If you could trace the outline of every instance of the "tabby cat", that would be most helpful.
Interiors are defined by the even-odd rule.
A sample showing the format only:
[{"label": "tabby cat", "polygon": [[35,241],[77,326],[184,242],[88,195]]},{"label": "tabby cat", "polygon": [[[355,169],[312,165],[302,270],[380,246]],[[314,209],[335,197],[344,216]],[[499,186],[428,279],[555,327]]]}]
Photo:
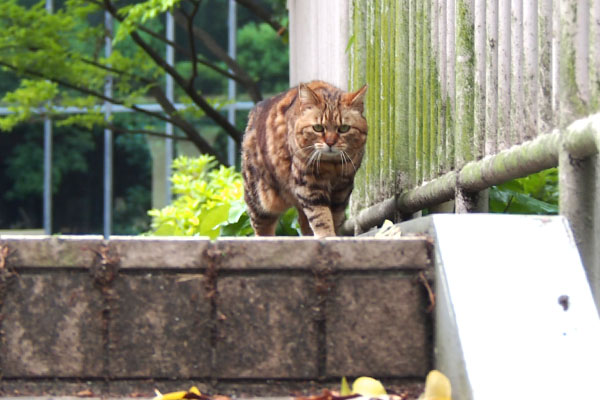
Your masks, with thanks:
[{"label": "tabby cat", "polygon": [[363,114],[366,85],[357,91],[347,93],[325,82],[314,81],[307,84],[302,84],[256,105],[250,114],[242,146],[242,170],[244,181],[244,194],[252,224],[257,236],[274,235],[279,216],[289,208],[296,207],[299,215],[299,224],[303,235],[314,235],[318,237],[335,236],[345,218],[345,211],[353,186],[354,176],[362,161],[368,128]]}]

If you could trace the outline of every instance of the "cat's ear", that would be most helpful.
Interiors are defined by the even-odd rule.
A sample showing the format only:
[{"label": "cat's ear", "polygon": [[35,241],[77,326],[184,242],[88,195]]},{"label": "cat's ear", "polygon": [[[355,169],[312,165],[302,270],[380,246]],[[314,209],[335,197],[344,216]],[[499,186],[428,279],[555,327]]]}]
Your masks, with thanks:
[{"label": "cat's ear", "polygon": [[298,88],[298,95],[302,106],[318,106],[321,102],[319,95],[305,84],[301,83]]},{"label": "cat's ear", "polygon": [[344,96],[344,100],[347,105],[358,110],[362,113],[364,110],[364,98],[368,87],[365,83],[365,85],[356,91],[347,93]]}]

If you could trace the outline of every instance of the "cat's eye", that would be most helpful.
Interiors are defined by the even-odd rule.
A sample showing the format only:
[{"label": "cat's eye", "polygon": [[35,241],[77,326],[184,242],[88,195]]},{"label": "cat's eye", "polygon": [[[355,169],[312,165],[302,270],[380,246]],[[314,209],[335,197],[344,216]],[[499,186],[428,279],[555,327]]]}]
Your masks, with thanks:
[{"label": "cat's eye", "polygon": [[345,124],[338,127],[338,132],[341,133],[345,133],[349,131],[350,130],[350,126]]},{"label": "cat's eye", "polygon": [[324,126],[320,124],[316,124],[312,126],[313,130],[316,132],[323,132],[324,130]]}]

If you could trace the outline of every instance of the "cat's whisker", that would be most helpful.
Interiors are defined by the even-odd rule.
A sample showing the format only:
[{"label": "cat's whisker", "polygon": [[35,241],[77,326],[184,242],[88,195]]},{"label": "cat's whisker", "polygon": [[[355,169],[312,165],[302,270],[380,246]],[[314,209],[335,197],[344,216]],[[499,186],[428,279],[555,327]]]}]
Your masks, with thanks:
[{"label": "cat's whisker", "polygon": [[309,145],[305,147],[298,148],[294,153],[294,157],[298,152],[303,151],[307,149],[313,148],[315,147],[314,143],[313,145]]},{"label": "cat's whisker", "polygon": [[342,170],[341,171],[343,177],[345,174],[345,163],[346,163],[345,159],[345,155],[343,150],[341,150],[339,154],[340,156],[342,166]]},{"label": "cat's whisker", "polygon": [[320,151],[318,152],[317,169],[317,174],[320,174],[320,165],[322,154],[323,154],[322,151]]},{"label": "cat's whisker", "polygon": [[342,150],[342,151],[348,159],[353,167],[355,174],[357,170],[355,165],[351,158],[346,152]]},{"label": "cat's whisker", "polygon": [[307,165],[307,166],[312,168],[312,172],[314,173],[314,165],[320,152],[315,148],[311,153],[308,160]]}]

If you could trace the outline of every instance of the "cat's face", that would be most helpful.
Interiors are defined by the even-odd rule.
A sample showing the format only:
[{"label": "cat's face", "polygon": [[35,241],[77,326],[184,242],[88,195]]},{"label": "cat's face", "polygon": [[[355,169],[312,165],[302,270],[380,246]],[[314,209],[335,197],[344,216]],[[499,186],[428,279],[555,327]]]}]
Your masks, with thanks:
[{"label": "cat's face", "polygon": [[364,97],[367,89],[366,85],[355,92],[345,93],[340,91],[332,92],[325,90],[313,90],[305,85],[299,85],[300,115],[296,122],[295,139],[301,153],[310,160],[327,160],[336,159],[345,160],[363,151],[366,140],[367,128],[367,122],[363,115],[364,103]]}]

